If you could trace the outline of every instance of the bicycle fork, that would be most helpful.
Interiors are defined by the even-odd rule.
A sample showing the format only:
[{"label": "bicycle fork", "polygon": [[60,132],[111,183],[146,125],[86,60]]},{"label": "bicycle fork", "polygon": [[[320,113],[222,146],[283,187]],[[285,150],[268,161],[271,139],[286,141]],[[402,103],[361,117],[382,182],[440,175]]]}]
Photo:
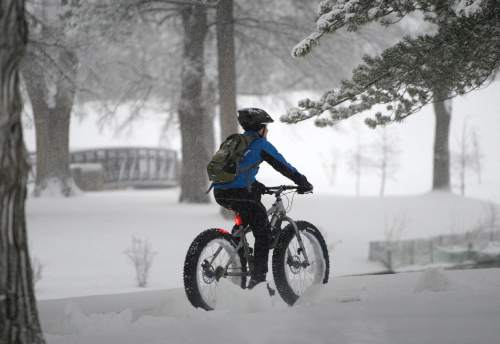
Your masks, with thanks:
[{"label": "bicycle fork", "polygon": [[[309,259],[302,240],[300,232],[297,225],[296,224],[291,218],[287,217],[286,216],[284,220],[290,223],[294,229],[295,235],[299,244],[299,248],[300,252],[298,252],[298,253],[303,255],[304,259],[303,267],[306,267],[310,265]],[[292,255],[290,251],[290,247],[287,250],[288,257],[292,257]]]}]

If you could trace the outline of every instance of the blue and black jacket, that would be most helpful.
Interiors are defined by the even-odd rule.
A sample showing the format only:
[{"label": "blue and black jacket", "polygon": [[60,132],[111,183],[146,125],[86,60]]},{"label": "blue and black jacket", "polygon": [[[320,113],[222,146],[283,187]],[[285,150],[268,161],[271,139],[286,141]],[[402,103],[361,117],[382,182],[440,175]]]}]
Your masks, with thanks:
[{"label": "blue and black jacket", "polygon": [[214,189],[225,189],[248,188],[256,181],[256,176],[258,172],[260,163],[264,161],[268,162],[272,167],[286,177],[299,184],[306,178],[299,173],[295,167],[288,163],[285,159],[277,150],[266,138],[260,137],[258,133],[254,131],[246,131],[243,135],[254,136],[255,138],[250,144],[240,161],[237,174],[234,180],[228,183],[214,183],[213,185]]}]

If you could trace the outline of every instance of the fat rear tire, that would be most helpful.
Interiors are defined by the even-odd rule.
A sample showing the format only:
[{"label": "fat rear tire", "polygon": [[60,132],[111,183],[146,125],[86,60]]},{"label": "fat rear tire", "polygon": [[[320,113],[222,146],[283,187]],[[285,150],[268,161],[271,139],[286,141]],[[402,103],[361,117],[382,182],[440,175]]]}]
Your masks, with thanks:
[{"label": "fat rear tire", "polygon": [[[213,310],[213,308],[202,295],[197,274],[202,270],[200,257],[203,252],[204,248],[208,246],[213,240],[222,240],[229,246],[236,249],[236,244],[233,237],[227,232],[220,229],[212,228],[201,233],[194,239],[189,248],[185,259],[183,275],[184,287],[187,297],[191,304],[196,308],[202,308],[206,310]],[[236,257],[241,265],[242,272],[246,273],[247,270],[246,263],[240,251]],[[246,285],[246,277],[242,276],[239,284],[243,289]]]}]

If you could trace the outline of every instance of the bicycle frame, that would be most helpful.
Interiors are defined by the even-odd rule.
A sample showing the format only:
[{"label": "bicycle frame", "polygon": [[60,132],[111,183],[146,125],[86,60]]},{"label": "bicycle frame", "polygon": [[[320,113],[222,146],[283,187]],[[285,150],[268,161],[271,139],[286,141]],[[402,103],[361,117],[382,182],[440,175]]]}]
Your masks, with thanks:
[{"label": "bicycle frame", "polygon": [[[286,209],[284,206],[280,192],[275,193],[276,200],[273,204],[267,211],[267,215],[271,217],[270,222],[270,226],[273,237],[274,237],[272,242],[271,249],[274,248],[279,239],[281,232],[281,224],[284,222],[291,224],[293,228],[302,253],[303,253],[306,266],[310,265],[308,256],[303,243],[300,232],[296,223],[292,218],[286,215]],[[224,268],[224,277],[231,276],[248,276],[252,274],[253,270],[253,259],[248,242],[246,238],[246,234],[251,231],[250,225],[239,225],[240,228],[235,231],[233,235],[236,237],[240,236],[240,240],[236,248],[237,253],[241,249],[243,249],[243,254],[249,265],[249,271],[245,272],[228,272],[229,267],[232,263],[236,255],[232,255]],[[221,246],[216,252],[210,263],[211,265],[222,249]]]}]

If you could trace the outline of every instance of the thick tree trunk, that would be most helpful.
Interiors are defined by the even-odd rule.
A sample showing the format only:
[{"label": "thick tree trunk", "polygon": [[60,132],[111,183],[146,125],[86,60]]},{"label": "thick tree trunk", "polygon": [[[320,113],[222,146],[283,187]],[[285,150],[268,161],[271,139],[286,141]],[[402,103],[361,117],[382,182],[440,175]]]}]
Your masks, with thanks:
[{"label": "thick tree trunk", "polygon": [[[447,104],[443,101],[438,101],[434,103],[435,119],[436,119],[435,126],[434,157],[433,155],[433,183],[432,190],[439,190],[450,191],[450,164],[449,141],[449,136],[451,116],[451,106],[447,109]],[[446,93],[440,90],[435,92],[435,98],[439,100],[446,98]]]},{"label": "thick tree trunk", "polygon": [[[218,67],[219,113],[220,135],[220,141],[222,142],[230,135],[239,131],[236,113],[237,109],[236,100],[237,91],[236,82],[236,65],[235,54],[233,0],[220,0],[217,7],[216,16],[217,49]],[[225,218],[230,218],[234,215],[232,211],[221,208],[221,215]]]},{"label": "thick tree trunk", "polygon": [[36,306],[26,234],[25,211],[26,186],[28,169],[27,156],[23,141],[21,121],[22,106],[19,88],[19,65],[24,53],[27,40],[27,29],[24,17],[24,0],[1,0],[0,5],[0,26],[3,30],[0,36],[0,344],[37,344],[44,343]]},{"label": "thick tree trunk", "polygon": [[203,130],[206,123],[203,117],[206,116],[203,106],[202,86],[204,77],[204,43],[208,29],[206,8],[202,5],[185,5],[182,10],[182,17],[184,32],[183,62],[181,76],[181,90],[180,101],[178,109],[181,133],[182,151],[182,166],[180,202],[195,203],[206,203],[210,200],[206,193],[207,183],[206,166],[210,158],[206,144],[205,136],[209,134]]},{"label": "thick tree trunk", "polygon": [[238,132],[238,126],[236,114],[237,109],[236,100],[236,70],[234,34],[233,0],[220,0],[217,7],[216,23],[217,35],[218,76],[219,99],[221,138],[221,142],[231,134]]},{"label": "thick tree trunk", "polygon": [[35,196],[39,196],[46,191],[60,193],[65,196],[72,196],[76,191],[76,187],[72,179],[70,171],[69,135],[71,112],[74,104],[75,88],[74,82],[76,78],[78,61],[73,53],[67,51],[61,52],[58,56],[62,65],[66,66],[64,74],[57,72],[50,73],[47,68],[39,64],[31,58],[27,59],[23,70],[23,74],[26,80],[27,90],[32,104],[36,135],[37,156]]}]

